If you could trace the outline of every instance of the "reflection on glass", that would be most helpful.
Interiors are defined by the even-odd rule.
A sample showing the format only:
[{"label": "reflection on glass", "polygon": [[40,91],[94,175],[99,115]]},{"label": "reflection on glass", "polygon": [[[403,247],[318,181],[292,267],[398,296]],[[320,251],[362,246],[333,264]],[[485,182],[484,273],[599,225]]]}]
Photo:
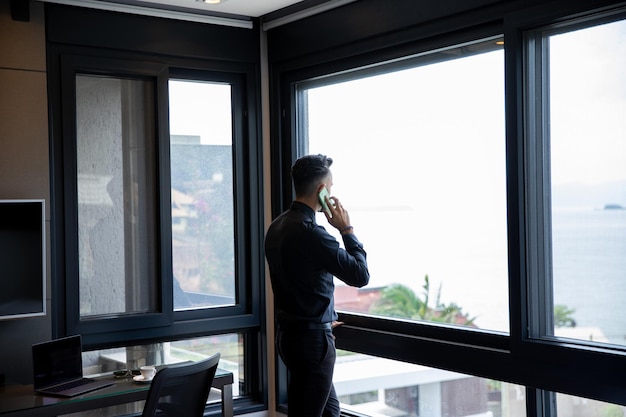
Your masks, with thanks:
[{"label": "reflection on glass", "polygon": [[[89,351],[83,352],[83,373],[88,376],[99,375],[111,375],[122,374],[117,378],[131,378],[134,371],[145,365],[163,365],[202,360],[218,352],[221,354],[219,365],[220,370],[232,372],[234,383],[232,387],[234,398],[244,395],[248,390],[243,371],[243,354],[244,336],[240,334],[226,334],[222,335],[183,340],[174,342],[165,342]],[[71,414],[82,417],[103,417],[141,412],[143,408],[143,402],[120,405],[97,410]],[[208,403],[220,401],[220,394],[212,391]],[[130,371],[127,376],[122,371]]]},{"label": "reflection on glass", "polygon": [[[357,235],[367,251],[371,276],[370,285],[360,290],[337,284],[334,301],[338,310],[448,323],[509,332],[506,214],[504,102],[504,68],[502,47],[492,40],[436,54],[414,68],[306,89],[304,127],[308,129],[308,153],[325,153],[333,158],[334,192],[348,210]],[[317,223],[327,226],[327,220],[321,216]]]},{"label": "reflection on glass", "polygon": [[626,318],[613,312],[626,298],[626,196],[626,92],[624,81],[626,70],[626,20],[549,37],[551,195],[552,213],[553,296],[555,310],[554,335],[578,339],[626,345]]},{"label": "reflection on glass", "polygon": [[[172,342],[165,342],[89,351],[83,352],[83,359],[84,373],[88,375],[113,373],[120,370],[136,370],[145,365],[163,365],[181,363],[187,361],[196,361],[206,359],[219,351],[220,355],[219,369],[232,372],[235,381],[244,381],[244,362],[243,354],[244,336],[240,334],[225,334],[221,335],[189,339]],[[240,388],[246,385],[235,383],[233,387],[233,396],[239,396]]]},{"label": "reflection on glass", "polygon": [[172,351],[176,351],[179,357],[208,357],[220,351],[220,359],[219,368],[233,373],[235,383],[233,385],[233,396],[236,397],[248,392],[248,385],[245,381],[244,364],[244,335],[240,334],[226,334],[220,335],[176,341],[170,343]]},{"label": "reflection on glass", "polygon": [[526,417],[525,392],[524,387],[499,381],[491,380],[418,365],[344,351],[338,351],[334,375],[335,388],[343,409],[371,416],[377,415],[414,417],[421,416],[445,416]]},{"label": "reflection on glass", "polygon": [[149,81],[78,75],[76,81],[77,143],[78,236],[80,317],[155,311],[156,302],[155,275],[155,243],[156,217],[152,203],[155,197],[153,86]]},{"label": "reflection on glass", "polygon": [[235,305],[234,220],[231,98],[231,87],[227,84],[171,80],[169,84],[170,99],[172,228],[174,291],[174,308],[178,310]]}]

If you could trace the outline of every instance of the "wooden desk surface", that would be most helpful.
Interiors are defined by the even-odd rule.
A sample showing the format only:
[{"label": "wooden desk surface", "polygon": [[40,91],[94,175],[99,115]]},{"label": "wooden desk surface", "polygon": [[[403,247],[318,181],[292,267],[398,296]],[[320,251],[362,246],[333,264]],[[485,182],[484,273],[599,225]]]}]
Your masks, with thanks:
[{"label": "wooden desk surface", "polygon": [[[99,376],[98,378],[115,380],[116,384],[72,398],[47,396],[35,394],[32,385],[16,385],[0,387],[0,417],[47,417],[54,416],[144,400],[147,395],[150,385],[135,382],[130,378],[117,379],[111,375]],[[224,415],[232,415],[232,395],[233,373],[218,369],[212,387],[222,390],[222,404]],[[225,392],[230,394],[230,398],[224,396]]]}]

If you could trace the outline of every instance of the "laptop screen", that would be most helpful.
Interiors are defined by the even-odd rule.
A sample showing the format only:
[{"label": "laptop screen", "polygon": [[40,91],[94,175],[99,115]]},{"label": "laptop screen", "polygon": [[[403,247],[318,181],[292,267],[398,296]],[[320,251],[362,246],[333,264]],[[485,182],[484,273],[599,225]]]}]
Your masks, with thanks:
[{"label": "laptop screen", "polygon": [[34,388],[39,389],[68,381],[82,377],[82,346],[80,334],[37,344],[32,345],[34,380]]}]

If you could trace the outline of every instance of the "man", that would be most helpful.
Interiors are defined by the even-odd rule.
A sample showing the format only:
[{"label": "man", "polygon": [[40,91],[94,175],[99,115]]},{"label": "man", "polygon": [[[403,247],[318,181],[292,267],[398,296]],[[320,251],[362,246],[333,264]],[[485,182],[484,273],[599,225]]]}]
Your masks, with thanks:
[{"label": "man", "polygon": [[273,221],[268,230],[265,241],[265,251],[275,298],[278,351],[290,372],[288,395],[288,417],[339,417],[340,407],[332,381],[336,354],[332,328],[340,324],[334,308],[334,276],[351,286],[362,287],[368,283],[369,277],[365,250],[356,237],[348,214],[337,197],[324,197],[330,212],[324,211],[329,224],[340,231],[345,249],[341,248],[338,241],[316,222],[316,212],[323,208],[318,194],[325,188],[330,192],[333,184],[331,169],[332,159],[322,155],[308,155],[297,160],[291,170],[296,197],[289,209]]}]

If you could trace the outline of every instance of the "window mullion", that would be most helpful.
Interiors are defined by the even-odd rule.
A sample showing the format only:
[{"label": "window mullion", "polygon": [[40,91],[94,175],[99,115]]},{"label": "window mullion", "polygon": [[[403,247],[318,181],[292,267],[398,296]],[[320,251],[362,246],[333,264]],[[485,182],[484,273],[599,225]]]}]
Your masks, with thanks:
[{"label": "window mullion", "polygon": [[557,417],[555,399],[555,394],[552,392],[530,387],[526,387],[526,414],[530,417]]},{"label": "window mullion", "polygon": [[545,76],[547,72],[547,54],[544,47],[544,42],[537,31],[526,36],[525,101],[525,148],[526,174],[525,183],[527,232],[528,274],[525,278],[529,296],[526,302],[528,314],[528,326],[525,337],[537,338],[548,333],[552,326],[553,316],[550,312],[552,303],[552,290],[550,244],[551,238],[550,234],[549,157],[549,139],[547,123],[549,119],[548,110],[547,80]]}]

